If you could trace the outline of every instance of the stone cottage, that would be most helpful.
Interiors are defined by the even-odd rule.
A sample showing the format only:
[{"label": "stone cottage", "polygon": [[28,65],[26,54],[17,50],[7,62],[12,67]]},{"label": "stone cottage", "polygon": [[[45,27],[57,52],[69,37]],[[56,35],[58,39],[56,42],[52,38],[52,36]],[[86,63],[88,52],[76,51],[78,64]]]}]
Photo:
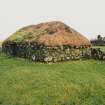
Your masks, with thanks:
[{"label": "stone cottage", "polygon": [[6,54],[18,57],[24,57],[22,58],[32,59],[33,61],[48,62],[53,62],[71,60],[76,60],[84,58],[90,53],[90,49],[91,45],[90,41],[78,32],[62,22],[58,21],[55,21],[51,22],[43,23],[36,25],[31,25],[20,29],[3,42],[2,46],[3,50]]}]

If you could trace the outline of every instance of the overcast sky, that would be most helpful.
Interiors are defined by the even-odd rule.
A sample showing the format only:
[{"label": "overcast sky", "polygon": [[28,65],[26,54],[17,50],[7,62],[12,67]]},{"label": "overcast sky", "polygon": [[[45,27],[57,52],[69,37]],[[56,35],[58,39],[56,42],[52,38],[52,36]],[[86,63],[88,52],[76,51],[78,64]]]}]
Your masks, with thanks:
[{"label": "overcast sky", "polygon": [[10,35],[16,31],[20,28],[27,25],[36,24],[43,22],[58,20],[62,21],[69,25],[84,35],[89,39],[94,38],[99,34],[105,35],[105,0],[0,0],[0,40],[2,40],[6,38]]}]

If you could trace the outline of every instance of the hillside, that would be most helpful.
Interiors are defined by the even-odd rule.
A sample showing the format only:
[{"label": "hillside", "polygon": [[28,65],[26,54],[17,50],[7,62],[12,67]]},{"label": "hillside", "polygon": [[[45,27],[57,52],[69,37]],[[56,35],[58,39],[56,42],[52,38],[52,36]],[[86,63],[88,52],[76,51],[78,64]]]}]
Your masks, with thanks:
[{"label": "hillside", "polygon": [[11,58],[2,54],[0,56],[0,104],[3,105],[105,105],[105,63],[95,60],[74,61],[70,62],[65,62],[53,64],[48,64],[34,63],[30,61],[18,58]]}]

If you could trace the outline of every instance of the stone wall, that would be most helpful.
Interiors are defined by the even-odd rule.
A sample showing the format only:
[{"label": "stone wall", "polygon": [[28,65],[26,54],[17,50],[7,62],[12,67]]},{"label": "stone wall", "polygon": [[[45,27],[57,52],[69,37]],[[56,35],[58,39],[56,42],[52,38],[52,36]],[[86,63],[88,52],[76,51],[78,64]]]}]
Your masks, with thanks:
[{"label": "stone wall", "polygon": [[105,52],[101,51],[100,48],[91,48],[91,54],[93,59],[104,60],[105,60]]},{"label": "stone wall", "polygon": [[91,54],[90,49],[90,47],[88,46],[75,47],[67,46],[63,46],[57,47],[59,46],[54,47],[50,47],[42,45],[38,45],[35,43],[29,43],[31,44],[26,43],[18,44],[14,43],[11,43],[3,45],[3,51],[8,54],[14,56],[16,56],[30,59],[34,61],[49,62],[65,61],[68,60],[76,60],[85,58],[89,58]]}]

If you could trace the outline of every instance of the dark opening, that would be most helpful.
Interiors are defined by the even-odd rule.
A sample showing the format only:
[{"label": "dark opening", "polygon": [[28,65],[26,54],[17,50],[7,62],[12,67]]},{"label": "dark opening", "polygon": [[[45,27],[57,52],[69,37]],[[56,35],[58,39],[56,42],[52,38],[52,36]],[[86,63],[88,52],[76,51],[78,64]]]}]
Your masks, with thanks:
[{"label": "dark opening", "polygon": [[14,42],[13,44],[11,44],[12,51],[12,55],[15,56],[17,55],[17,46]]}]

